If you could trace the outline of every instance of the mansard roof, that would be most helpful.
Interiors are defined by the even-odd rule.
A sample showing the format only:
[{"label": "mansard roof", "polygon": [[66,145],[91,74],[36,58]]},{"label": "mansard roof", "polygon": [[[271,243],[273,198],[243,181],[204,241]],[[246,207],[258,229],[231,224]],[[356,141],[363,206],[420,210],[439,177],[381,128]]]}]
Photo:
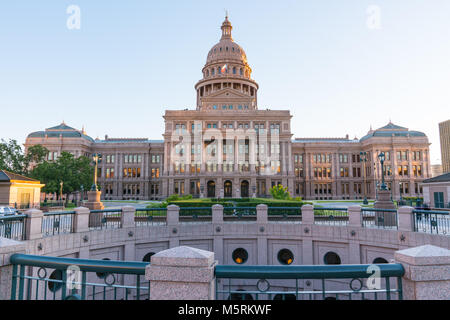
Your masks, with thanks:
[{"label": "mansard roof", "polygon": [[53,138],[57,138],[61,137],[66,138],[82,138],[90,142],[95,142],[92,138],[84,133],[84,130],[80,131],[69,126],[62,122],[61,124],[53,127],[47,128],[43,131],[39,131],[31,133],[26,138],[46,138],[44,137]]},{"label": "mansard roof", "polygon": [[365,136],[360,139],[361,142],[373,137],[426,137],[426,136],[423,132],[415,131],[411,131],[407,128],[396,125],[391,122],[388,123],[388,124],[378,129],[374,130],[370,130]]}]

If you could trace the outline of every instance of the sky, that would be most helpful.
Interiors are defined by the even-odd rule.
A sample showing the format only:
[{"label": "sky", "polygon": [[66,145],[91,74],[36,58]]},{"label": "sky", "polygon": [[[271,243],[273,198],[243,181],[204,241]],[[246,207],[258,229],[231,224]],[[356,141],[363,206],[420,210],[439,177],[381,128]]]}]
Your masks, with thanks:
[{"label": "sky", "polygon": [[[78,129],[84,127],[91,138],[126,137],[161,139],[164,129],[164,110],[195,109],[196,97],[194,85],[202,76],[201,71],[210,48],[219,41],[226,9],[233,27],[233,38],[246,52],[249,63],[253,70],[252,78],[259,83],[258,102],[260,108],[291,110],[293,137],[363,137],[372,126],[375,130],[391,121],[407,128],[424,132],[429,138],[432,164],[441,163],[438,123],[450,119],[450,0],[339,0],[277,0],[229,0],[225,1],[187,0],[142,1],[58,0],[34,1],[15,0],[0,2],[0,139],[15,139],[22,144],[29,133],[51,127],[63,122]],[[73,10],[66,12],[72,4],[80,9],[78,30]]]}]

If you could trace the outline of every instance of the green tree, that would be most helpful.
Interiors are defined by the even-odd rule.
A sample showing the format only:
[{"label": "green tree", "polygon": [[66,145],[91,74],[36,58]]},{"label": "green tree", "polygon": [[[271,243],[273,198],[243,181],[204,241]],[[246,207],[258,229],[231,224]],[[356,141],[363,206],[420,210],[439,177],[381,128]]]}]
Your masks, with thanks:
[{"label": "green tree", "polygon": [[24,156],[22,148],[16,141],[11,139],[8,141],[2,139],[0,145],[0,169],[6,170],[15,173],[20,174],[24,174]]},{"label": "green tree", "polygon": [[91,186],[93,179],[93,168],[88,158],[83,156],[76,158],[71,154],[66,152],[62,152],[59,158],[53,162],[43,162],[36,166],[31,173],[32,177],[41,181],[46,186],[41,190],[46,193],[57,193],[59,197],[60,189],[60,183],[63,182],[63,188],[62,193],[67,195],[81,190],[81,185],[83,185],[86,190]]},{"label": "green tree", "polygon": [[48,153],[48,149],[40,145],[36,145],[29,148],[26,155],[21,147],[16,140],[12,140],[6,141],[2,138],[0,145],[0,169],[6,170],[11,172],[28,176],[30,173],[31,166],[32,164],[36,165],[45,161],[45,158]]},{"label": "green tree", "polygon": [[288,191],[287,187],[284,187],[280,184],[273,186],[270,190],[269,189],[270,193],[274,199],[287,200],[291,200],[291,197],[289,192]]}]

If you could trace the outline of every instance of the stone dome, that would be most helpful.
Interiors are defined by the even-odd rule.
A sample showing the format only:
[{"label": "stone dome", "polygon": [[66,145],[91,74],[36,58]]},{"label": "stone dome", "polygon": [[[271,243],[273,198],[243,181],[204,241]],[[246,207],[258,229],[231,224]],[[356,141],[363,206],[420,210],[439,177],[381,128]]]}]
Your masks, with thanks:
[{"label": "stone dome", "polygon": [[220,41],[215,45],[212,48],[209,52],[207,57],[206,66],[216,63],[223,62],[230,62],[237,63],[248,66],[246,54],[242,47],[233,41],[231,33],[232,27],[227,16],[221,27],[222,31],[222,37]]}]

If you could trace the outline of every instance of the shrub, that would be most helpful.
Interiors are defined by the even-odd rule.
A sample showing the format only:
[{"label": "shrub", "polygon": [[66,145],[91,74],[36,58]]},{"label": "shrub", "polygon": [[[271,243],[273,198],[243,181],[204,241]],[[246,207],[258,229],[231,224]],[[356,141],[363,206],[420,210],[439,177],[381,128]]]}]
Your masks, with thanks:
[{"label": "shrub", "polygon": [[281,184],[273,186],[270,190],[269,189],[270,193],[274,199],[286,200],[290,200],[293,198],[291,198],[289,193],[287,187],[283,187]]}]

